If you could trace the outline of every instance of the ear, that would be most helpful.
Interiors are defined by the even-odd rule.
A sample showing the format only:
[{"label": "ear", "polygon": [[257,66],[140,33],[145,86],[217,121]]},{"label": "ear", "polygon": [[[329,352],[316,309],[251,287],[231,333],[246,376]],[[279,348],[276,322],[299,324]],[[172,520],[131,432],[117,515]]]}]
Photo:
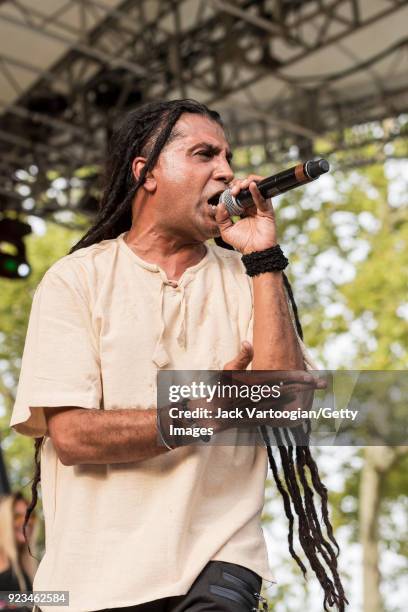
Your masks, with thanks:
[{"label": "ear", "polygon": [[[133,175],[137,181],[138,180],[143,169],[146,163],[146,158],[139,156],[134,159],[132,163],[132,169]],[[155,192],[157,185],[156,180],[151,172],[148,172],[145,178],[145,180],[142,186],[146,191],[151,192]]]}]

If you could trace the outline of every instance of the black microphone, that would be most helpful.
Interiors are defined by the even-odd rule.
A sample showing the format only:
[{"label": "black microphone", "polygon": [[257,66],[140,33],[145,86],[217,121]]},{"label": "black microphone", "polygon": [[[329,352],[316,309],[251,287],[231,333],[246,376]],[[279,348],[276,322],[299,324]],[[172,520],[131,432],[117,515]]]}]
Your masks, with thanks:
[{"label": "black microphone", "polygon": [[[330,167],[328,161],[324,159],[314,161],[310,160],[272,176],[264,179],[256,184],[259,190],[265,199],[278,195],[300,186],[316,180],[319,176],[329,171]],[[251,192],[247,189],[243,190],[235,197],[231,195],[231,190],[227,188],[220,196],[218,203],[224,203],[230,216],[241,215],[245,209],[254,205]]]}]

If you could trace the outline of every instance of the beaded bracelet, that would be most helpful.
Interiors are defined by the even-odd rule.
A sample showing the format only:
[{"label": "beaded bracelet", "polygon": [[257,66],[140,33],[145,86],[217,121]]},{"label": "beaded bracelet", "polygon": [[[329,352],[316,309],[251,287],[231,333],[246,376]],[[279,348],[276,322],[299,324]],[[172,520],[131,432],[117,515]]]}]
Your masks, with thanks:
[{"label": "beaded bracelet", "polygon": [[267,272],[277,271],[281,271],[285,269],[289,262],[283,253],[278,243],[277,245],[261,251],[256,251],[242,256],[241,259],[245,267],[247,274],[251,277]]}]

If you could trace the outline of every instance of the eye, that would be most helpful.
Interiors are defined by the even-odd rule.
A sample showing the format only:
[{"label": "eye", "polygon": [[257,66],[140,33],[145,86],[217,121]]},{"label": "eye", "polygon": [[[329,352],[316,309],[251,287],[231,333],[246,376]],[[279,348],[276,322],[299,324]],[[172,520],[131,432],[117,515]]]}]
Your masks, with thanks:
[{"label": "eye", "polygon": [[206,150],[202,150],[197,153],[199,155],[206,158],[211,158],[213,155],[211,151]]}]

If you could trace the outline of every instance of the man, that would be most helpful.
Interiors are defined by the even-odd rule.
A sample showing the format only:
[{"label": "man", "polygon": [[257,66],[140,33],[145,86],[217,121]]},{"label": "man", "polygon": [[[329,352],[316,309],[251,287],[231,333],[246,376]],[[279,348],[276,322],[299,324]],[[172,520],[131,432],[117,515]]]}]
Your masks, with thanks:
[{"label": "man", "polygon": [[[41,437],[41,476],[47,548],[34,581],[35,590],[69,590],[69,609],[75,612],[125,608],[146,612],[158,611],[254,610],[263,579],[272,582],[260,523],[267,466],[266,449],[255,446],[185,446],[171,450],[157,441],[156,378],[158,369],[244,369],[252,362],[252,369],[300,370],[305,367],[300,342],[291,319],[281,270],[266,271],[250,280],[240,256],[277,247],[276,225],[272,205],[261,197],[253,177],[234,181],[230,163],[231,153],[218,115],[192,100],[152,103],[129,114],[113,139],[105,190],[96,224],[69,254],[52,266],[41,281],[33,301],[12,425],[23,434]],[[229,185],[234,194],[249,186],[256,205],[245,218],[233,224],[224,207],[208,203]],[[232,252],[205,242],[219,235],[238,251]]]}]

